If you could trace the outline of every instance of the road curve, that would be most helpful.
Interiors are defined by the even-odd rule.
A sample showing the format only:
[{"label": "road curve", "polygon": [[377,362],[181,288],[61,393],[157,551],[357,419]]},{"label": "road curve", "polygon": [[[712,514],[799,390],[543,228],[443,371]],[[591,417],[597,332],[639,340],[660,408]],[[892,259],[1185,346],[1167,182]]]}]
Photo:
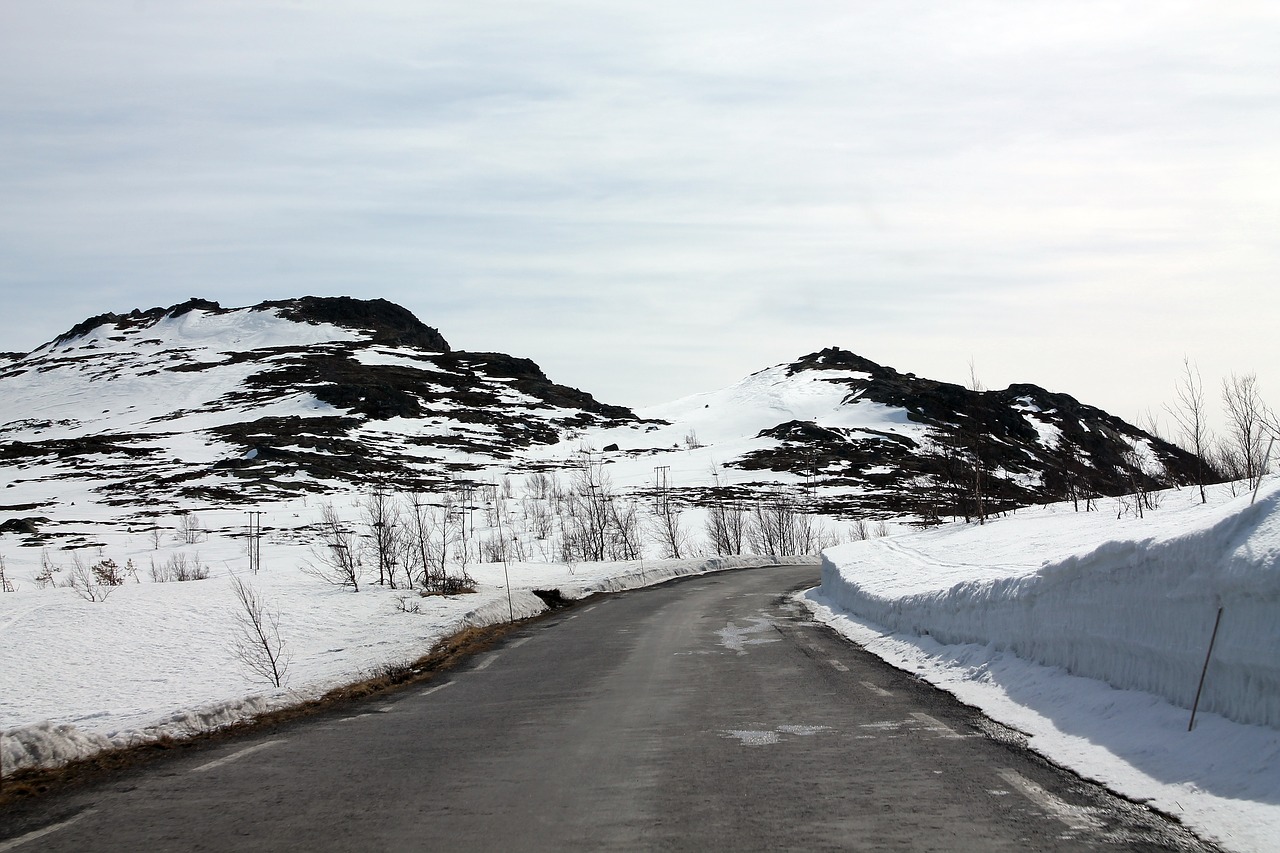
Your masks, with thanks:
[{"label": "road curve", "polygon": [[152,765],[99,786],[52,797],[11,813],[0,851],[204,851],[935,850],[942,851],[1211,850],[1179,826],[1046,763],[1019,746],[1017,736],[811,622],[788,593],[818,583],[816,566],[726,572],[591,601],[511,634],[504,643],[434,683],[371,702],[358,710],[304,720]]}]

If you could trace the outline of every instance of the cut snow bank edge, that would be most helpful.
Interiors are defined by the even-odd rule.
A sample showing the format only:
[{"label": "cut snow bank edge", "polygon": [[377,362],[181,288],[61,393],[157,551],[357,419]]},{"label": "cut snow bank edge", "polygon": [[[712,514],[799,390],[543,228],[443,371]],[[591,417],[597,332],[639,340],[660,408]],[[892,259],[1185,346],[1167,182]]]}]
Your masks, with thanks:
[{"label": "cut snow bank edge", "polygon": [[[128,748],[168,738],[186,738],[249,721],[262,714],[312,701],[346,682],[328,681],[291,689],[284,689],[180,711],[142,728],[105,734],[83,730],[71,724],[58,724],[47,721],[3,731],[0,741],[0,754],[5,775],[21,770],[56,767],[110,750]],[[705,559],[645,561],[617,564],[620,571],[604,576],[583,577],[580,581],[557,584],[563,597],[575,600],[602,593],[623,591],[658,584],[675,578],[743,568],[783,564],[813,563],[814,557],[760,557],[746,556]],[[536,616],[547,610],[545,602],[529,589],[513,589],[509,602],[505,590],[481,592],[484,602],[433,638],[432,643],[470,627],[484,627],[505,622],[510,618],[523,619]]]},{"label": "cut snow bank edge", "polygon": [[892,587],[892,560],[871,559],[865,548],[891,547],[891,543],[857,543],[829,549],[823,556],[821,594],[830,604],[892,632],[928,636],[944,645],[985,644],[1040,664],[1061,667],[1071,674],[1102,680],[1118,688],[1147,691],[1185,708],[1192,707],[1219,606],[1224,610],[1199,708],[1238,722],[1280,728],[1280,506],[1280,489],[1274,486],[1252,506],[1238,500],[1213,523],[1177,535],[1108,542],[1088,553],[1046,563],[1031,574],[964,582],[946,588],[896,596],[880,591]]}]

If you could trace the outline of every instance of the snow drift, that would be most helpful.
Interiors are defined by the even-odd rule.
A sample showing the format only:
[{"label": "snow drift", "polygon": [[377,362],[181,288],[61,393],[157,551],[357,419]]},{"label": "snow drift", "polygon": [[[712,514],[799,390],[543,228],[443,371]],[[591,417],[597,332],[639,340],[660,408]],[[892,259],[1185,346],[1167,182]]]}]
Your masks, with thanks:
[{"label": "snow drift", "polygon": [[[1185,512],[1121,527],[1126,535],[1071,554],[1071,543],[1043,535],[1043,520],[1011,518],[993,522],[1007,528],[1002,534],[982,533],[986,557],[985,577],[956,581],[969,568],[943,561],[960,542],[953,530],[946,538],[929,535],[853,543],[824,553],[822,596],[833,605],[894,632],[929,636],[946,645],[981,644],[1120,688],[1148,691],[1182,707],[1191,708],[1219,608],[1223,614],[1199,708],[1245,724],[1280,726],[1280,485],[1271,483],[1251,507],[1246,494],[1218,508],[1200,510],[1189,524]],[[1040,565],[998,565],[1002,540],[1022,560],[1040,558]],[[931,542],[948,546],[931,552]]]}]

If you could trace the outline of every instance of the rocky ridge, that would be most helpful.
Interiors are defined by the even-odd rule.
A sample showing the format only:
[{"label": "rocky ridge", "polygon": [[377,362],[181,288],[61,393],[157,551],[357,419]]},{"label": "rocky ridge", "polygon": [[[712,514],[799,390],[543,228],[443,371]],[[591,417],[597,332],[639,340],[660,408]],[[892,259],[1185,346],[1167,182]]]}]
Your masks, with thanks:
[{"label": "rocky ridge", "polygon": [[638,413],[554,382],[531,360],[501,353],[454,351],[438,331],[387,300],[305,297],[231,309],[197,298],[174,306],[92,317],[35,351],[0,361],[0,404],[10,420],[0,425],[0,450],[8,516],[50,510],[76,483],[103,503],[122,506],[250,503],[290,494],[349,490],[377,481],[429,492],[456,480],[573,467],[577,449],[593,449],[631,492],[657,489],[648,472],[677,471],[662,487],[683,503],[750,502],[783,486],[801,489],[812,509],[849,517],[909,515],[926,521],[1072,497],[1112,495],[1193,481],[1195,458],[1110,414],[1031,384],[981,392],[906,374],[835,347],[754,374],[732,387]]}]

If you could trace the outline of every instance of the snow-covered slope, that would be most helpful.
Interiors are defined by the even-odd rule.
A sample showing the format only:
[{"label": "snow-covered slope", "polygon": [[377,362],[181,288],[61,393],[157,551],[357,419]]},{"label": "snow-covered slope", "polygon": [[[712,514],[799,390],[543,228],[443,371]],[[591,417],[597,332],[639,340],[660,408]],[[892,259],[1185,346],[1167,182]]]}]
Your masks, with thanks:
[{"label": "snow-covered slope", "polygon": [[567,430],[634,419],[628,410],[599,404],[587,394],[551,383],[531,361],[500,354],[453,352],[441,336],[399,307],[379,301],[306,298],[232,310],[198,299],[171,308],[92,318],[54,341],[0,366],[0,458],[4,461],[6,504],[15,512],[51,516],[75,481],[109,504],[177,507],[250,501],[290,492],[335,490],[380,476],[418,487],[507,458],[530,444],[558,441]]},{"label": "snow-covered slope", "polygon": [[304,492],[340,492],[375,480],[418,491],[435,492],[460,479],[482,484],[504,474],[579,468],[585,451],[605,464],[615,485],[640,496],[662,487],[681,505],[750,504],[781,486],[811,509],[845,517],[939,519],[977,513],[971,485],[976,458],[981,460],[985,511],[1057,499],[1069,493],[1108,494],[1192,479],[1191,457],[1112,416],[1029,384],[983,393],[902,373],[833,347],[757,372],[727,388],[635,413],[550,381],[533,362],[500,353],[454,352],[442,336],[402,308],[380,300],[306,297],[231,310],[197,298],[176,306],[93,317],[31,353],[0,359],[0,486],[8,519],[84,517],[83,506],[71,515],[66,494],[81,493],[93,503],[121,509],[117,517],[255,503]]},{"label": "snow-covered slope", "polygon": [[691,502],[750,502],[775,483],[801,487],[806,506],[841,517],[914,517],[929,520],[977,514],[972,498],[973,459],[982,459],[986,512],[1055,500],[1068,495],[1106,495],[1194,480],[1195,462],[1188,454],[1105,412],[1032,385],[1016,385],[1002,391],[981,392],[900,373],[844,350],[828,348],[786,364],[759,371],[727,388],[636,411],[641,420],[607,429],[590,429],[564,443],[532,450],[530,458],[564,460],[585,443],[602,452],[616,481],[638,488],[654,488],[659,468],[669,484]]}]

